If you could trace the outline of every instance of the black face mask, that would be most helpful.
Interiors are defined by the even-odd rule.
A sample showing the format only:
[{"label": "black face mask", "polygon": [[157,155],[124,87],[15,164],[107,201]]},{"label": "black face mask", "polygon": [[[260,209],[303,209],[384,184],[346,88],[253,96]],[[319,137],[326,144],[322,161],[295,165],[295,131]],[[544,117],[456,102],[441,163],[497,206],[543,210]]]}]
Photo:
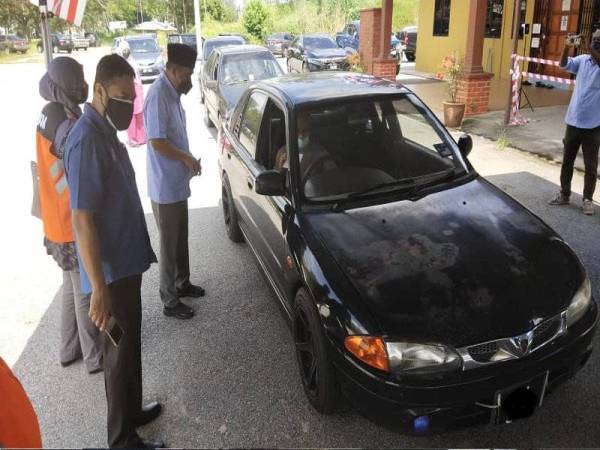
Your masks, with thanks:
[{"label": "black face mask", "polygon": [[179,92],[182,94],[186,95],[191,90],[192,86],[192,84],[191,79],[187,79],[187,80],[180,84],[179,88]]},{"label": "black face mask", "polygon": [[131,122],[133,115],[133,101],[113,98],[109,96],[109,100],[105,110],[105,116],[108,122],[117,130],[121,131],[127,129]]}]

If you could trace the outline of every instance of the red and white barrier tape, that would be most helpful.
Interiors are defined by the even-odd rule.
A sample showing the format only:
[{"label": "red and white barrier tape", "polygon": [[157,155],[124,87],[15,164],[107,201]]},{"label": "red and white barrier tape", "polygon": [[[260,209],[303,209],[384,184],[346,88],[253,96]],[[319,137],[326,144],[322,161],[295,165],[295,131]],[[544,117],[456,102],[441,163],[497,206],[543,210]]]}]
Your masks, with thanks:
[{"label": "red and white barrier tape", "polygon": [[539,64],[552,65],[559,67],[560,65],[559,61],[548,60],[539,58],[522,56],[518,55],[513,55],[517,60],[518,61],[525,61],[537,63]]},{"label": "red and white barrier tape", "polygon": [[554,82],[571,85],[575,85],[575,80],[564,78],[551,76],[532,73],[526,72],[522,72],[521,75],[526,78],[532,78],[541,80]]}]

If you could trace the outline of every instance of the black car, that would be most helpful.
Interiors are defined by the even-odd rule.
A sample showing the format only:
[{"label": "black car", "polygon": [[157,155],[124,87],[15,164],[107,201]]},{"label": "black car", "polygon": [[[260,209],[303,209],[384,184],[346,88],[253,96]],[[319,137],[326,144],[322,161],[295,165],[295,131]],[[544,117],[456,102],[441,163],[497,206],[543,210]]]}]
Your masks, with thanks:
[{"label": "black car", "polygon": [[220,47],[231,45],[242,45],[248,43],[243,37],[235,35],[225,35],[207,39],[202,43],[202,55],[200,55],[199,68],[199,76],[201,95],[201,103],[204,103],[204,97],[202,93],[203,89],[202,85],[204,66],[213,50]]},{"label": "black car", "polygon": [[267,37],[265,41],[266,46],[273,54],[280,55],[286,58],[287,54],[287,50],[294,38],[291,33],[274,33]]},{"label": "black car", "polygon": [[591,353],[598,313],[586,272],[574,252],[546,223],[477,173],[467,159],[473,142],[465,134],[456,143],[441,123],[413,92],[395,83],[354,73],[322,73],[282,77],[257,83],[246,91],[218,136],[219,168],[222,175],[222,204],[227,234],[234,242],[248,242],[291,323],[301,381],[310,403],[320,412],[334,412],[341,393],[364,414],[390,427],[419,433],[469,424],[505,423],[531,415],[558,384],[570,378],[586,363]]},{"label": "black car", "polygon": [[411,27],[406,27],[398,33],[398,38],[401,40],[400,45],[405,56],[408,61],[411,62],[415,61],[416,57],[416,52],[418,32],[418,28],[415,26],[409,26]]},{"label": "black car", "polygon": [[100,46],[100,39],[99,39],[97,34],[93,32],[87,32],[83,35],[89,40],[89,47],[96,47]]},{"label": "black car", "polygon": [[[59,53],[60,51],[64,51],[68,53],[72,53],[74,46],[71,36],[66,34],[56,33],[52,33],[50,36],[53,52],[54,53]],[[39,53],[43,52],[43,44],[41,39],[37,44],[37,49]]]},{"label": "black car", "polygon": [[168,36],[168,43],[179,43],[187,45],[191,47],[197,51],[197,36],[194,34],[172,34]]},{"label": "black car", "polygon": [[338,46],[336,42],[329,36],[324,34],[307,34],[298,36],[290,45],[287,54],[287,64],[289,73],[297,73],[330,70],[346,70],[348,67],[348,52]]},{"label": "black car", "polygon": [[283,71],[271,53],[264,47],[252,45],[239,45],[237,46],[225,46],[213,50],[205,65],[205,69],[202,75],[202,94],[205,106],[205,122],[208,127],[220,124],[226,113],[235,107],[241,95],[246,89],[249,83],[260,80],[277,77],[283,75]]}]

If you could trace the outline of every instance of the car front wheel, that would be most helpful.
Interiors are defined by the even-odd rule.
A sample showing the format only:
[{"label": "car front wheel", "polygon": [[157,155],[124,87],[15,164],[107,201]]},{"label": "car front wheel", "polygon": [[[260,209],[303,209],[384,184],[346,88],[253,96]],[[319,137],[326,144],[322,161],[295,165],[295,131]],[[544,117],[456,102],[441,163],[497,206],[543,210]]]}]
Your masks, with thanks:
[{"label": "car front wheel", "polygon": [[328,414],[335,411],[338,403],[339,395],[339,388],[336,382],[335,371],[328,354],[325,337],[315,305],[306,289],[301,287],[296,296],[294,306],[293,333],[297,359],[301,378],[305,393],[312,406],[320,413]]},{"label": "car front wheel", "polygon": [[244,241],[244,238],[239,226],[237,211],[234,204],[230,186],[228,180],[227,175],[223,173],[222,182],[222,206],[225,225],[228,237],[232,242],[239,243]]}]

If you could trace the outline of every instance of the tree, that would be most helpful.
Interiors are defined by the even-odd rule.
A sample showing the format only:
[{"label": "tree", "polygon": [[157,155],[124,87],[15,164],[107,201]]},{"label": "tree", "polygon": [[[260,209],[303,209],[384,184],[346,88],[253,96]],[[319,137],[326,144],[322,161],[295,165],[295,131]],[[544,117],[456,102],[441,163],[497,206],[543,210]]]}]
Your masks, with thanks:
[{"label": "tree", "polygon": [[242,22],[243,22],[244,27],[250,35],[261,41],[264,39],[268,31],[268,21],[269,17],[268,12],[261,0],[250,0],[244,11]]},{"label": "tree", "polygon": [[30,38],[37,34],[39,19],[39,10],[27,0],[1,0],[0,5],[0,26],[6,28],[8,32],[13,32],[25,37]]}]

